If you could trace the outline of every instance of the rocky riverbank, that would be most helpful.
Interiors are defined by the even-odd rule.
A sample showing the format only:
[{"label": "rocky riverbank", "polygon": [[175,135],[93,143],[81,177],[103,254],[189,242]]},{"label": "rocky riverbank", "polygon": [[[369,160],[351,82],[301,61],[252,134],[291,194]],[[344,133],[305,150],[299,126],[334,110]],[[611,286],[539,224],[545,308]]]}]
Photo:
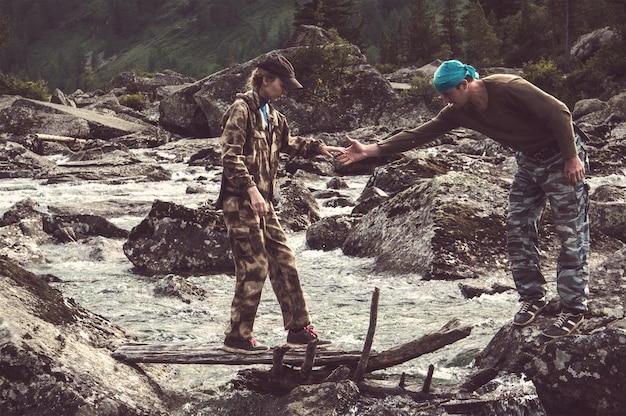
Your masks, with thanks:
[{"label": "rocky riverbank", "polygon": [[[244,83],[256,59],[197,81],[168,71],[148,79],[130,73],[121,75],[100,91],[57,94],[49,104],[12,96],[0,96],[0,175],[4,178],[36,178],[49,184],[80,181],[96,184],[134,181],[156,188],[173,174],[158,163],[161,150],[198,169],[197,181],[186,186],[190,194],[206,194],[207,205],[191,208],[156,197],[141,204],[123,203],[123,198],[95,207],[40,207],[35,200],[24,200],[4,212],[0,224],[0,304],[4,310],[0,324],[0,404],[4,415],[91,415],[240,414],[247,411],[280,415],[360,414],[452,414],[471,402],[474,414],[497,414],[506,408],[551,415],[617,415],[623,412],[626,389],[623,380],[626,325],[625,315],[626,169],[623,159],[626,142],[626,90],[607,101],[583,100],[573,109],[577,124],[589,135],[592,240],[591,299],[589,316],[577,335],[546,343],[538,333],[558,312],[556,298],[535,325],[519,330],[507,323],[475,360],[475,371],[493,367],[503,380],[525,377],[532,381],[537,395],[502,391],[502,384],[491,383],[470,398],[460,394],[455,402],[369,397],[351,380],[297,387],[289,395],[278,397],[243,393],[210,402],[194,399],[195,393],[182,394],[168,385],[170,368],[125,364],[111,358],[111,351],[134,338],[120,327],[88,311],[46,283],[56,276],[36,276],[26,269],[47,262],[41,246],[84,240],[96,245],[112,241],[123,242],[123,251],[138,273],[163,277],[163,294],[190,300],[204,296],[185,279],[192,274],[230,270],[229,253],[219,212],[213,209],[215,178],[208,172],[219,171],[218,117]],[[319,250],[341,249],[347,255],[375,258],[373,269],[389,279],[409,271],[460,286],[466,297],[513,290],[507,272],[504,230],[507,188],[515,168],[513,154],[473,132],[458,130],[440,139],[434,146],[345,168],[323,158],[313,161],[285,160],[285,174],[280,178],[278,202],[282,222],[289,231],[307,230],[307,244]],[[311,108],[289,98],[278,104],[300,133],[313,135],[332,145],[342,144],[344,134],[371,143],[399,128],[414,125],[431,114],[424,103],[398,95],[384,77],[355,52],[352,83],[345,86],[348,97],[331,109]],[[547,270],[553,269],[558,247],[549,214],[541,231]],[[110,223],[106,217],[118,212],[147,212],[144,221],[128,232]],[[356,201],[343,191],[342,180],[356,173],[372,175],[361,196]],[[119,104],[119,97],[130,92],[149,96],[149,107],[139,112]],[[331,205],[353,207],[352,213],[321,218],[319,200]],[[129,149],[153,148],[155,158],[143,159]],[[327,180],[327,190],[311,191],[306,182]],[[489,285],[481,284],[484,275],[501,276]],[[44,135],[86,140],[46,140]]]}]

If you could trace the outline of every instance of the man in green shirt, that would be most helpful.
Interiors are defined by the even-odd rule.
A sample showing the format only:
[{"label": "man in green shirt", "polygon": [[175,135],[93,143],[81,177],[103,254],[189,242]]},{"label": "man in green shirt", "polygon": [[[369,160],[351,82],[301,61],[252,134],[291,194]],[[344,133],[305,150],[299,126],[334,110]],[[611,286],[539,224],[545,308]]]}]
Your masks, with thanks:
[{"label": "man in green shirt", "polygon": [[366,145],[347,137],[350,145],[336,158],[345,165],[373,156],[402,152],[430,142],[458,127],[473,129],[516,151],[518,169],[510,189],[507,223],[507,242],[512,274],[520,297],[521,306],[512,323],[519,326],[530,324],[546,305],[546,280],[541,270],[537,231],[546,206],[549,200],[561,248],[557,264],[557,290],[561,300],[562,312],[552,325],[543,330],[543,336],[557,338],[572,333],[584,320],[588,298],[589,262],[588,187],[584,179],[588,159],[583,144],[584,134],[573,125],[571,114],[566,105],[519,76],[509,75],[492,75],[481,79],[473,67],[456,60],[443,62],[434,75],[434,85],[447,105],[434,118],[414,129],[402,131],[379,143]]}]

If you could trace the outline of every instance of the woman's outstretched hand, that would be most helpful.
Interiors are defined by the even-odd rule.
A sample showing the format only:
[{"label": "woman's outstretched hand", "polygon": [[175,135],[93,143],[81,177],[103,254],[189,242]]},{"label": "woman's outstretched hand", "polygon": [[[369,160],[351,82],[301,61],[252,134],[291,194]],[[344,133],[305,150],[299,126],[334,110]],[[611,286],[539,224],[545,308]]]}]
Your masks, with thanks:
[{"label": "woman's outstretched hand", "polygon": [[330,146],[322,145],[320,149],[322,154],[323,154],[330,157],[336,157],[336,155],[342,153],[346,149],[342,147]]}]

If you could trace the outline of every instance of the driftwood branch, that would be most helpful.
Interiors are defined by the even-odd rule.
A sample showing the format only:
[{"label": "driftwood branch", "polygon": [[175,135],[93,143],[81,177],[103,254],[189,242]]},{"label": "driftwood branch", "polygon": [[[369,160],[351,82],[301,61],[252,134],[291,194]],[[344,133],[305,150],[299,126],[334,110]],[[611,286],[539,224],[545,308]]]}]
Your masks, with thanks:
[{"label": "driftwood branch", "polygon": [[404,378],[404,373],[397,386],[391,386],[372,381],[365,381],[359,384],[359,388],[364,392],[379,396],[401,395],[410,397],[417,401],[436,400],[440,403],[448,402],[453,399],[459,400],[454,406],[455,413],[468,413],[459,411],[462,409],[468,410],[472,406],[475,401],[466,399],[468,393],[473,392],[490,381],[497,375],[497,371],[491,368],[482,370],[471,376],[459,387],[451,387],[440,389],[436,393],[430,392],[430,388],[434,366],[430,364],[427,376],[421,391],[413,389],[406,385]]},{"label": "driftwood branch", "polygon": [[461,392],[472,392],[476,390],[484,385],[496,377],[498,373],[496,369],[492,368],[488,368],[483,370],[482,370],[468,378],[461,386],[460,389]]},{"label": "driftwood branch", "polygon": [[379,299],[380,291],[378,287],[376,287],[372,296],[372,299],[370,311],[370,320],[368,332],[361,357],[355,372],[354,381],[358,383],[362,380],[369,361],[377,320]]},{"label": "driftwood branch", "polygon": [[422,355],[436,351],[443,347],[453,343],[470,335],[471,331],[471,326],[461,326],[459,320],[455,318],[450,321],[437,332],[425,335],[417,339],[402,345],[379,353],[375,356],[370,358],[366,371],[370,372],[387,368],[398,365]]},{"label": "driftwood branch", "polygon": [[35,133],[35,138],[41,141],[49,141],[62,142],[76,144],[84,144],[88,141],[85,139],[83,139],[65,136],[54,135],[39,133]]}]

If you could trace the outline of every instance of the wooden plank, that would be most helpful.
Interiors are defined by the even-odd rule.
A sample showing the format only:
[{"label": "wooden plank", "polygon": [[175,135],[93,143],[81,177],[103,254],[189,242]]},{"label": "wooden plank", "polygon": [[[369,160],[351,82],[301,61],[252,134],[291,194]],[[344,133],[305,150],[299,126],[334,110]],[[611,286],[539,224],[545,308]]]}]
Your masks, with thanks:
[{"label": "wooden plank", "polygon": [[[164,344],[133,343],[124,345],[112,353],[113,357],[123,361],[139,363],[199,364],[247,365],[252,364],[273,364],[273,349],[257,354],[238,354],[223,350],[221,344],[176,343]],[[361,351],[341,351],[318,348],[316,351],[315,366],[357,364],[361,355]],[[302,364],[305,358],[306,349],[289,349],[285,355],[283,363],[298,366]]]}]

